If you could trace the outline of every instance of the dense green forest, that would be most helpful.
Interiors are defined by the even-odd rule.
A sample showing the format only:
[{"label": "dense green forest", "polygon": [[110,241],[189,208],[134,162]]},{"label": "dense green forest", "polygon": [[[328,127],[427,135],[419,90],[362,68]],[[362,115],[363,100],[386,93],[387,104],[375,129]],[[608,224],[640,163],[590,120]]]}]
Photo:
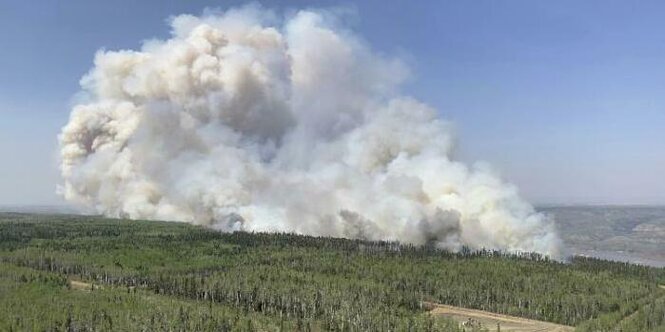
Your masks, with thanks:
[{"label": "dense green forest", "polygon": [[375,242],[284,234],[224,233],[183,223],[116,220],[96,217],[18,214],[4,213],[0,218],[0,331],[388,331],[463,331],[454,321],[429,315],[422,303],[433,302],[477,309],[576,326],[578,331],[665,331],[665,290],[658,286],[665,283],[665,269],[577,257],[563,263],[533,253],[517,254],[464,250],[453,253],[426,246],[401,245],[393,242]]}]

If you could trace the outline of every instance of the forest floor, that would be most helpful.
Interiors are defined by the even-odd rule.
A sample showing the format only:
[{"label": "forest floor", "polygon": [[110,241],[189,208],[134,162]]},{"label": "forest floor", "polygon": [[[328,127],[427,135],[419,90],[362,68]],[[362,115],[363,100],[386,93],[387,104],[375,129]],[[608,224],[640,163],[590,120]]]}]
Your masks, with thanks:
[{"label": "forest floor", "polygon": [[431,308],[430,313],[439,316],[444,316],[457,321],[464,326],[472,326],[486,328],[490,331],[497,331],[499,326],[502,331],[531,332],[564,332],[573,331],[574,327],[547,322],[522,318],[513,316],[498,314],[484,311],[431,303],[426,303],[427,306]]}]

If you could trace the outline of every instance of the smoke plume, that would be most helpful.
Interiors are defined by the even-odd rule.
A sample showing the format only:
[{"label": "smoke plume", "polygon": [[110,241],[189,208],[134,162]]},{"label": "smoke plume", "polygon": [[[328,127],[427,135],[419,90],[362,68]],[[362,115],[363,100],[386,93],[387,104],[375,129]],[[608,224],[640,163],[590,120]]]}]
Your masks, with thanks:
[{"label": "smoke plume", "polygon": [[557,256],[559,241],[551,222],[519,197],[514,186],[505,183],[484,167],[469,167],[453,159],[453,139],[450,125],[439,117],[433,108],[399,93],[400,84],[408,74],[402,62],[375,54],[359,39],[341,27],[330,13],[322,11],[299,11],[285,19],[255,6],[200,16],[181,15],[171,19],[170,39],[145,41],[140,50],[98,51],[93,68],[81,81],[82,97],[59,136],[63,182],[60,191],[67,200],[93,208],[107,216],[180,221],[211,226],[221,230],[276,231],[377,240],[384,239],[420,244],[427,243],[454,250],[463,247],[535,251]]}]

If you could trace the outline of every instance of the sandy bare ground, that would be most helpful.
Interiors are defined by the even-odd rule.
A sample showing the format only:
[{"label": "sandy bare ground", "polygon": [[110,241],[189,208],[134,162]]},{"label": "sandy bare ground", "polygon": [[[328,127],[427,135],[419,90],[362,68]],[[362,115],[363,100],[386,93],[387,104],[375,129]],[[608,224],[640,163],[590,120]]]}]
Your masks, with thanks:
[{"label": "sandy bare ground", "polygon": [[468,326],[469,322],[474,325],[489,329],[489,331],[497,331],[499,325],[501,331],[532,332],[563,332],[574,331],[574,327],[552,323],[493,313],[485,311],[464,308],[438,304],[428,302],[424,304],[431,309],[429,313],[436,315],[445,316]]},{"label": "sandy bare ground", "polygon": [[[70,279],[69,282],[70,288],[72,289],[84,291],[91,291],[93,286],[92,284],[80,281]],[[94,285],[94,289],[100,289],[101,287],[102,286],[96,285]]]}]

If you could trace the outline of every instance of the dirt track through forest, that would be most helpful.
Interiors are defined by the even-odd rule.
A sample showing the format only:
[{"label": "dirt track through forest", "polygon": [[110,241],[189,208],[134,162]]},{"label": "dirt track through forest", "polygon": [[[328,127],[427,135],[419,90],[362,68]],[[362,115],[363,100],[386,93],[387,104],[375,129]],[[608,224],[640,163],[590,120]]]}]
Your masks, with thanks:
[{"label": "dirt track through forest", "polygon": [[430,313],[434,315],[448,317],[462,324],[479,324],[490,331],[497,331],[499,326],[502,331],[531,332],[563,332],[574,331],[574,327],[547,322],[506,315],[498,314],[485,311],[464,308],[438,304],[427,302],[426,305],[431,308]]},{"label": "dirt track through forest", "polygon": [[[92,284],[80,281],[70,279],[69,282],[70,288],[72,289],[84,291],[91,291],[93,286]],[[96,285],[94,285],[94,289],[100,289],[101,287],[102,286]]]},{"label": "dirt track through forest", "polygon": [[[501,331],[530,332],[570,332],[574,331],[574,327],[547,322],[500,314],[485,311],[432,303],[433,302],[424,302],[424,305],[430,309],[430,314],[434,315],[447,317],[469,327],[476,326],[488,329],[490,331],[498,331],[500,326]],[[94,285],[88,283],[70,279],[69,282],[71,289],[86,291],[90,291]],[[660,288],[665,289],[665,285],[659,285]],[[94,288],[97,289],[101,286],[95,285]]]}]

